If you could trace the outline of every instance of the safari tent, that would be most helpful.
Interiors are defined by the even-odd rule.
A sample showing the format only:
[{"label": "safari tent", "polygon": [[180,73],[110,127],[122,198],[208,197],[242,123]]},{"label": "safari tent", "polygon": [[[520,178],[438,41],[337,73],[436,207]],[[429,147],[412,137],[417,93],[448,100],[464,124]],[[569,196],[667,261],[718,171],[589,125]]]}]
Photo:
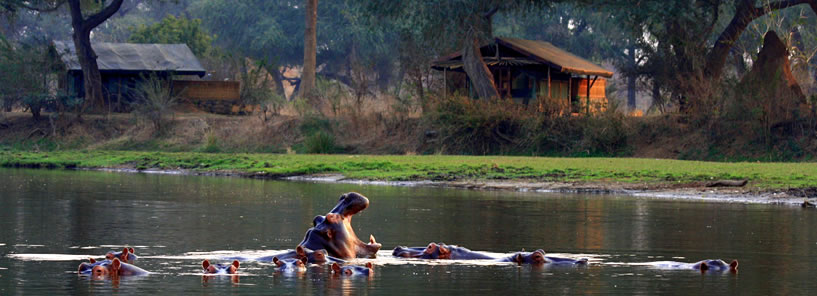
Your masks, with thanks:
[{"label": "safari tent", "polygon": [[[605,88],[607,79],[612,77],[613,73],[596,64],[557,47],[548,42],[504,37],[496,37],[494,41],[480,48],[483,59],[494,77],[496,87],[501,97],[513,99],[523,104],[537,106],[541,109],[546,104],[557,104],[560,109],[572,113],[588,113],[605,109],[607,102]],[[462,55],[458,52],[435,61],[431,68],[445,72],[446,88],[465,88],[471,94],[471,84],[463,69]]]},{"label": "safari tent", "polygon": [[[172,80],[173,77],[184,76],[194,76],[203,77],[207,72],[186,44],[147,44],[113,43],[96,42],[91,45],[98,57],[97,61],[102,78],[103,92],[106,102],[113,111],[125,111],[129,109],[129,104],[133,99],[132,92],[141,80],[152,75],[159,78]],[[82,72],[73,42],[69,41],[53,41],[53,51],[60,58],[64,75],[58,78],[59,88],[67,94],[78,97],[84,97],[85,92]]]}]

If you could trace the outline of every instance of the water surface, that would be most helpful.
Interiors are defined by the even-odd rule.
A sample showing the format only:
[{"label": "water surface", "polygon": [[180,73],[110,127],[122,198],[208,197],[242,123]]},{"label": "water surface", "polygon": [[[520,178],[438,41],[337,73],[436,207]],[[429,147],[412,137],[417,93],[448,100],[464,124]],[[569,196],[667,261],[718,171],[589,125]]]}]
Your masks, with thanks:
[{"label": "water surface", "polygon": [[[817,230],[817,211],[777,205],[754,205],[614,196],[477,191],[450,189],[269,181],[234,178],[76,171],[0,169],[0,295],[31,294],[147,293],[242,294],[486,294],[497,291],[506,293],[591,294],[701,294],[806,294],[817,289]],[[372,278],[335,278],[323,267],[313,267],[303,275],[276,274],[270,265],[244,261],[237,283],[229,278],[201,278],[200,261],[237,254],[250,256],[295,248],[315,215],[324,214],[333,207],[340,193],[356,190],[370,198],[370,208],[354,217],[355,232],[364,239],[373,233],[383,246]],[[502,253],[541,248],[568,257],[590,257],[592,263],[585,267],[519,267],[508,264],[483,264],[400,261],[387,257],[396,245],[423,246],[432,241],[463,245],[474,250]],[[114,282],[79,277],[74,270],[84,257],[100,255],[126,245],[135,247],[140,258],[136,264],[154,274]],[[685,270],[658,270],[639,263],[669,260],[691,262],[706,258],[739,259],[739,273],[706,274]]]}]

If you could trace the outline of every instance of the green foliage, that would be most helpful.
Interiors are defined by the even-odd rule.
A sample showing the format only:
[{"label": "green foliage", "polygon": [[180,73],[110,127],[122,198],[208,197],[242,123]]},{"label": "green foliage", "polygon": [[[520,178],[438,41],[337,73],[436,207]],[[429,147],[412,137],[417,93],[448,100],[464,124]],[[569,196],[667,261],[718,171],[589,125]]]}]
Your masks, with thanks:
[{"label": "green foliage", "polygon": [[33,44],[11,43],[0,35],[0,73],[4,73],[0,78],[0,105],[7,107],[19,104],[29,109],[35,119],[39,119],[41,109],[49,104],[54,104],[57,91],[49,85],[49,81],[55,72],[55,62],[48,53],[48,49],[43,43]]},{"label": "green foliage", "polygon": [[134,102],[132,103],[133,115],[138,119],[142,119],[151,123],[157,133],[162,133],[165,129],[170,121],[169,117],[173,112],[173,108],[178,102],[178,97],[173,94],[168,79],[153,75],[142,77],[142,80],[134,91]]},{"label": "green foliage", "polygon": [[337,152],[337,148],[335,144],[334,136],[326,132],[322,131],[317,132],[313,133],[305,139],[304,146],[307,153],[320,154],[331,154]]},{"label": "green foliage", "polygon": [[201,56],[210,51],[213,37],[206,32],[203,28],[201,19],[188,19],[184,17],[175,17],[172,15],[168,15],[160,22],[148,26],[143,24],[130,28],[131,34],[128,41],[135,43],[165,43],[170,44],[183,43],[187,45],[195,55]]}]

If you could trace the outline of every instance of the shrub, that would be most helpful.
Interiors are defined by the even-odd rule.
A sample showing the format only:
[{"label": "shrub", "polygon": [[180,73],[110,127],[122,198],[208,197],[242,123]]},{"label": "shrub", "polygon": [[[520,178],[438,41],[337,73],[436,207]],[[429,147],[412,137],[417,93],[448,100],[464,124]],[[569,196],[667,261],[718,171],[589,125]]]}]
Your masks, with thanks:
[{"label": "shrub", "polygon": [[338,150],[335,145],[335,141],[334,137],[330,134],[326,132],[322,131],[317,132],[313,133],[305,139],[304,145],[307,153],[324,154],[329,154],[334,153]]},{"label": "shrub", "polygon": [[174,114],[172,109],[178,102],[178,97],[172,94],[169,79],[163,79],[155,75],[143,76],[143,78],[134,91],[134,102],[132,103],[133,113],[137,120],[142,119],[150,122],[153,126],[156,132],[162,133],[169,122],[168,116]]}]

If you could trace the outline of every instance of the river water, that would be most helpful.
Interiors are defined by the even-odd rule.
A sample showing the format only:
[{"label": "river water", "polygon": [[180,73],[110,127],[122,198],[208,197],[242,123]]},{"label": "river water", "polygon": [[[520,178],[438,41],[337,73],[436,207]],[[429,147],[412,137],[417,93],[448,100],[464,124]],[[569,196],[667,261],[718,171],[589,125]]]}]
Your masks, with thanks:
[{"label": "river water", "polygon": [[[490,293],[527,294],[740,294],[781,295],[817,293],[817,211],[779,205],[722,203],[623,196],[470,191],[454,189],[269,181],[235,178],[77,171],[0,169],[0,295],[117,293],[122,294],[319,294],[486,294]],[[370,198],[370,207],[353,218],[356,233],[364,240],[372,233],[383,246],[371,277],[333,277],[324,266],[312,266],[305,274],[277,274],[271,265],[254,262],[242,262],[239,278],[201,276],[200,261],[236,255],[250,257],[295,248],[314,217],[331,209],[342,192],[357,191]],[[457,244],[475,250],[500,253],[540,249],[565,257],[590,257],[588,266],[531,267],[481,262],[406,261],[390,258],[391,250],[397,245],[424,246],[431,242]],[[75,274],[82,259],[126,246],[134,247],[140,257],[135,264],[153,273],[146,276],[123,278],[119,281],[89,279]],[[692,270],[656,269],[645,262],[668,261],[692,262],[708,258],[740,261],[738,273],[702,273]]]}]

